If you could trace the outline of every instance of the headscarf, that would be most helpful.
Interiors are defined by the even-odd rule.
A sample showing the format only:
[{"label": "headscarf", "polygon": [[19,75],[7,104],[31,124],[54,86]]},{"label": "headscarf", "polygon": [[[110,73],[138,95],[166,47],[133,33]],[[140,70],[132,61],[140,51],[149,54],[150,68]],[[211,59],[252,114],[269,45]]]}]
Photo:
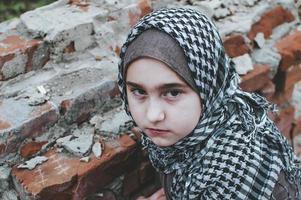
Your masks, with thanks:
[{"label": "headscarf", "polygon": [[[243,92],[239,87],[239,77],[235,70],[234,65],[227,56],[223,47],[222,41],[214,24],[205,16],[195,10],[180,8],[171,9],[160,9],[145,16],[132,28],[121,50],[120,57],[118,81],[119,87],[125,106],[126,112],[131,116],[128,106],[125,88],[125,78],[122,74],[123,68],[123,59],[128,45],[144,31],[151,28],[155,28],[169,34],[173,38],[180,44],[187,58],[188,66],[191,72],[203,104],[203,114],[194,130],[190,134],[171,146],[162,148],[155,145],[146,135],[142,134],[142,144],[148,149],[150,161],[157,170],[166,174],[174,173],[171,190],[172,199],[269,199],[279,175],[280,171],[284,171],[290,182],[298,185],[301,181],[300,163],[287,141],[267,116],[267,112],[274,108],[266,99],[254,93]],[[300,191],[297,195],[301,198]]]}]

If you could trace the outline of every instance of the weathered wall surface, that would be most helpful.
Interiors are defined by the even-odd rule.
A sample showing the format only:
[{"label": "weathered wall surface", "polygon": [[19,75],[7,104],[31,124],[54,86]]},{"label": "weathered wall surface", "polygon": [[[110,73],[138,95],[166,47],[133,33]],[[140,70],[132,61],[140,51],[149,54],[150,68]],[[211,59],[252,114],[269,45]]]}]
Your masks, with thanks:
[{"label": "weathered wall surface", "polygon": [[279,128],[295,147],[295,151],[301,155],[301,59],[301,29],[297,6],[293,0],[205,0],[184,0],[180,1],[170,0],[60,0],[50,5],[25,13],[18,19],[0,24],[0,199],[8,200],[21,199],[114,199],[115,195],[123,199],[131,199],[140,194],[150,194],[159,187],[156,174],[147,158],[146,152],[139,146],[139,135],[132,126],[122,109],[116,82],[117,74],[118,54],[128,31],[141,17],[155,9],[163,7],[189,7],[205,13],[214,20],[222,36],[227,53],[233,59],[242,78],[241,87],[246,91],[257,92],[278,105],[279,112],[271,116]]}]

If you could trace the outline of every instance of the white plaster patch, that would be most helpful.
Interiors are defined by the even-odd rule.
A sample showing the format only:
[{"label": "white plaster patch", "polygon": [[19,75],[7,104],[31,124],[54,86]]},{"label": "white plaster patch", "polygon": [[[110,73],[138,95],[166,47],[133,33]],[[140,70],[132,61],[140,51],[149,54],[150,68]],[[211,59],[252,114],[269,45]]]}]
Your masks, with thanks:
[{"label": "white plaster patch", "polygon": [[90,121],[90,124],[94,125],[96,129],[106,132],[119,133],[120,126],[124,125],[126,122],[130,121],[130,119],[127,115],[124,110],[118,108],[114,111],[108,113],[104,116],[99,115],[95,115]]},{"label": "white plaster patch", "polygon": [[90,152],[93,142],[94,130],[90,128],[85,128],[78,130],[78,129],[74,131],[72,135],[70,135],[60,138],[56,140],[57,145],[63,147],[68,151],[73,154],[78,156],[82,156],[86,155]]},{"label": "white plaster patch", "polygon": [[100,142],[95,142],[92,148],[92,152],[93,152],[96,158],[100,158],[102,154],[102,146]]},{"label": "white plaster patch", "polygon": [[23,164],[19,165],[17,168],[29,169],[30,170],[34,169],[36,166],[41,164],[47,161],[48,159],[47,157],[43,156],[38,156],[36,157],[35,157],[27,161]]},{"label": "white plaster patch", "polygon": [[243,75],[252,70],[253,70],[253,64],[251,58],[249,54],[244,54],[244,55],[236,57],[232,59],[235,64],[235,68],[238,74]]},{"label": "white plaster patch", "polygon": [[262,64],[267,64],[270,68],[270,76],[273,77],[276,73],[279,65],[280,59],[281,61],[281,56],[274,47],[265,46],[264,48],[255,50],[252,53],[252,58],[255,63]]},{"label": "white plaster patch", "polygon": [[265,44],[265,40],[264,35],[262,32],[258,32],[260,33],[257,33],[255,38],[254,39],[254,40],[258,46],[259,48],[263,48]]}]

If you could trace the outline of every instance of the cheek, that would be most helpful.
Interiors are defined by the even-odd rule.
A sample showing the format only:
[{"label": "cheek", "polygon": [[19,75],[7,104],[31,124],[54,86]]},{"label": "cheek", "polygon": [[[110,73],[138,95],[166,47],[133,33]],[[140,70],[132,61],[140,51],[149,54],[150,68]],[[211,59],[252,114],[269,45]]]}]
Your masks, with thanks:
[{"label": "cheek", "polygon": [[198,122],[202,114],[201,103],[198,97],[193,96],[188,98],[185,101],[175,109],[173,109],[173,120],[172,120],[175,125],[184,132],[188,134],[187,132],[189,132],[189,133],[194,129]]},{"label": "cheek", "polygon": [[127,101],[128,99],[128,104],[129,110],[134,120],[138,126],[141,124],[141,119],[145,118],[144,117],[144,114],[143,109],[136,101],[131,98],[131,96],[128,96]]}]

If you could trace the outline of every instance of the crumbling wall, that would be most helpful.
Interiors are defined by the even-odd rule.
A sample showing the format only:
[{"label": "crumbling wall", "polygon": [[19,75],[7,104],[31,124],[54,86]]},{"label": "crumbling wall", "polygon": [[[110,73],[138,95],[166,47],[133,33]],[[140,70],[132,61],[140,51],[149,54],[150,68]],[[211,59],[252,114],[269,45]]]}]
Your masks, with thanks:
[{"label": "crumbling wall", "polygon": [[237,70],[241,76],[241,87],[246,91],[259,93],[278,105],[280,112],[270,115],[278,127],[294,146],[297,153],[301,153],[301,107],[301,33],[298,6],[293,0],[198,0],[119,0],[60,0],[52,4],[23,14],[20,18],[0,24],[0,197],[5,200],[24,199],[114,199],[114,196],[123,199],[132,199],[141,194],[148,195],[160,187],[157,176],[139,142],[139,134],[132,126],[122,108],[116,83],[118,58],[119,51],[128,31],[141,17],[155,9],[163,7],[187,7],[199,10],[214,20],[222,36],[226,51],[237,65]]}]

